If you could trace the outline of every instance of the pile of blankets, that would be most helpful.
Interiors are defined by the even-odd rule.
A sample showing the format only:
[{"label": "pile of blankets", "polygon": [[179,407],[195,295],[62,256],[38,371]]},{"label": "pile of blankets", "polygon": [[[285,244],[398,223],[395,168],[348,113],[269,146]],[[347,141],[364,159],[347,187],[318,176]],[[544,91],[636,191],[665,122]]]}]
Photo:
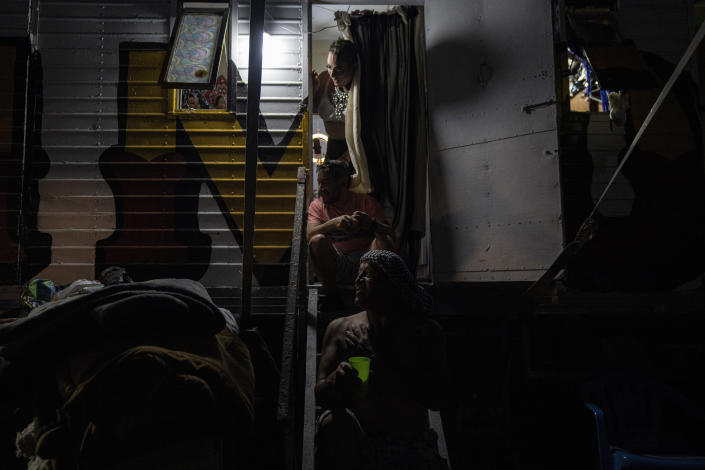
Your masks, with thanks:
[{"label": "pile of blankets", "polygon": [[[145,468],[155,468],[154,461],[165,468],[212,468],[235,465],[253,425],[254,374],[249,352],[237,333],[237,323],[230,312],[216,306],[201,283],[186,279],[160,279],[108,286],[90,293],[50,302],[32,310],[28,316],[0,326],[0,400],[10,405],[32,409],[34,418],[31,431],[35,457],[53,462],[51,468],[138,468],[128,462],[143,462]],[[202,466],[188,464],[190,458]],[[158,455],[162,448],[167,455]]]}]

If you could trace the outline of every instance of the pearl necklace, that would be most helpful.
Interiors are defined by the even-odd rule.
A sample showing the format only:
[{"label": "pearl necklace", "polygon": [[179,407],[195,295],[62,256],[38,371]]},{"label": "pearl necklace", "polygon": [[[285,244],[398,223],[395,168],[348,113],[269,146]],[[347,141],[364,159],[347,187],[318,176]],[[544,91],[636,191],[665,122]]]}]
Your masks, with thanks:
[{"label": "pearl necklace", "polygon": [[340,87],[334,87],[333,101],[334,111],[334,118],[337,120],[344,120],[345,116],[345,112],[348,100],[348,92],[343,91]]}]

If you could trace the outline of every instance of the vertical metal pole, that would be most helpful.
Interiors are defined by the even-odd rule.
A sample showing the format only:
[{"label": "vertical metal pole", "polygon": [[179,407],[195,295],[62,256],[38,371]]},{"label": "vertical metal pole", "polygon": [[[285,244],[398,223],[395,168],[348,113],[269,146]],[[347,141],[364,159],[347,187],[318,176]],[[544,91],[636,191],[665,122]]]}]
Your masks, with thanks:
[{"label": "vertical metal pole", "polygon": [[253,261],[253,249],[256,183],[256,175],[258,152],[258,139],[260,96],[262,71],[262,49],[264,25],[265,0],[251,0],[250,5],[250,19],[249,42],[247,117],[246,126],[245,202],[244,206],[243,241],[242,298],[242,321],[248,325],[251,311],[251,300]]},{"label": "vertical metal pole", "polygon": [[[306,126],[302,128],[305,133],[305,139],[304,156],[303,160],[306,167],[312,169],[314,165],[312,161],[313,156],[312,151],[312,123],[311,112],[313,108],[313,93],[311,77],[312,65],[312,41],[311,26],[312,14],[311,1],[307,0],[302,0],[302,30],[305,34],[301,46],[303,49],[301,56],[303,61],[302,88],[302,93],[304,97],[308,97],[308,105],[306,111],[308,118],[306,121]],[[312,184],[309,180],[307,190],[311,193]],[[312,170],[311,174],[312,180],[316,176]]]}]

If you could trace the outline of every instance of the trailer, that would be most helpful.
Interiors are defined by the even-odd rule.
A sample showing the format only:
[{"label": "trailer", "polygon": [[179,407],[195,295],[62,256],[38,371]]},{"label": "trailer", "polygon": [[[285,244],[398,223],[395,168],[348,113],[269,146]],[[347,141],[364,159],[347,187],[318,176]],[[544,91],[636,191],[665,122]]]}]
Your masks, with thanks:
[{"label": "trailer", "polygon": [[[412,0],[405,2],[421,19],[420,47],[423,58],[426,146],[418,151],[419,170],[414,175],[414,265],[418,279],[434,294],[433,316],[444,328],[453,378],[452,403],[430,418],[443,438],[438,448],[454,468],[537,468],[568,461],[588,464],[593,455],[581,397],[582,385],[607,371],[637,371],[669,384],[703,408],[705,348],[703,338],[705,230],[702,111],[705,104],[705,46],[699,44],[654,117],[648,114],[702,23],[705,12],[702,1],[674,0]],[[33,280],[44,279],[61,288],[79,280],[97,280],[105,269],[120,266],[137,282],[160,278],[184,278],[202,283],[215,305],[230,310],[249,331],[248,346],[257,345],[269,373],[268,389],[259,394],[262,416],[258,438],[274,441],[272,452],[260,452],[260,468],[312,468],[316,411],[313,393],[319,341],[328,320],[317,312],[318,287],[307,266],[304,239],[307,206],[314,195],[316,170],[310,72],[328,42],[315,38],[321,11],[344,13],[355,11],[357,3],[344,0],[191,1],[179,0],[4,0],[0,5],[0,282],[0,312],[9,317]],[[207,87],[165,79],[180,26],[188,12],[218,17]],[[567,251],[587,219],[599,226],[575,251]],[[627,160],[624,155],[645,121],[645,131]],[[367,0],[367,8],[386,9],[386,2]],[[629,96],[628,112],[617,100]]]}]

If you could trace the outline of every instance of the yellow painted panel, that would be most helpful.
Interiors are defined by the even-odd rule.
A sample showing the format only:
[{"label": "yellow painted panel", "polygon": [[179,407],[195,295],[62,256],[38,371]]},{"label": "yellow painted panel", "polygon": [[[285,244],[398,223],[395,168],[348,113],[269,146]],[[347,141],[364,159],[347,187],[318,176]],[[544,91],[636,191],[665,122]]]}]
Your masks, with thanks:
[{"label": "yellow painted panel", "polygon": [[[140,82],[149,81],[154,81],[159,79],[160,73],[160,69],[149,68],[139,67],[130,67],[128,74],[128,81],[136,81]],[[156,53],[161,53],[157,51],[134,51],[130,53],[131,59],[135,54]]]},{"label": "yellow painted panel", "polygon": [[197,116],[205,111],[180,111],[178,115],[183,121],[187,123],[189,132],[198,132],[204,130],[213,130],[227,132],[236,132],[244,135],[244,130],[242,129],[232,113],[224,111],[208,110],[214,112],[207,112],[209,119],[203,119]]},{"label": "yellow painted panel", "polygon": [[128,87],[127,92],[129,97],[160,97],[164,96],[164,90],[160,87],[158,83],[150,81],[147,83],[133,84],[131,83]]},{"label": "yellow painted panel", "polygon": [[[286,195],[284,196],[257,196],[256,201],[256,206],[257,210],[266,211],[286,210],[293,211],[295,206],[295,197],[286,196]],[[223,197],[224,200],[228,201],[228,206],[233,208],[234,211],[241,212],[244,210],[244,196],[240,195],[228,195]]]},{"label": "yellow painted panel", "polygon": [[231,130],[229,133],[192,133],[185,122],[184,125],[189,135],[191,141],[196,148],[200,146],[229,146],[238,145],[237,139],[235,135]]},{"label": "yellow painted panel", "polygon": [[[208,162],[206,166],[212,179],[221,179],[244,178],[245,165],[241,162],[222,163],[220,162]],[[296,162],[290,163],[280,163],[278,166],[278,177],[295,178],[297,175],[297,171],[300,164]],[[262,163],[258,163],[257,174],[258,179],[269,177]]]},{"label": "yellow painted panel", "polygon": [[[293,178],[288,180],[279,180],[265,179],[257,181],[257,195],[295,195],[296,187],[296,179]],[[241,179],[231,179],[224,181],[220,181],[216,184],[221,195],[244,195],[244,181]]]},{"label": "yellow painted panel", "polygon": [[152,70],[156,69],[160,73],[166,55],[166,51],[144,51],[136,50],[134,51],[130,51],[130,63],[131,69],[139,69]]},{"label": "yellow painted panel", "polygon": [[[164,51],[130,51],[129,56],[127,93],[126,150],[136,154],[149,161],[167,153],[179,153],[182,149],[176,146],[177,118],[183,127],[205,166],[207,173],[227,207],[224,217],[230,217],[240,228],[242,223],[246,134],[233,113],[212,110],[204,111],[176,111],[175,92],[163,88],[157,83],[166,54]],[[265,198],[267,203],[261,203],[256,212],[255,259],[261,263],[279,262],[288,249],[293,221],[296,187],[296,174],[298,166],[306,163],[303,133],[308,127],[305,115],[271,175],[260,161],[257,170],[257,188],[258,202]],[[273,134],[277,140],[283,137],[283,132]],[[274,231],[261,229],[278,229]]]},{"label": "yellow painted panel", "polygon": [[[211,148],[203,146],[198,146],[199,152],[204,163],[238,162],[244,165],[245,159],[245,152],[246,150],[244,146],[232,146],[225,150],[215,148]],[[279,163],[295,164],[300,165],[305,165],[301,157],[302,149],[289,147],[285,151]],[[277,168],[271,177],[279,177],[278,172],[281,169]]]},{"label": "yellow painted panel", "polygon": [[131,113],[131,117],[136,118],[129,121],[131,126],[131,130],[141,129],[162,130],[167,130],[171,128],[171,124],[165,120],[164,113],[165,112],[161,111],[157,115],[153,116],[138,115],[134,112]]},{"label": "yellow painted panel", "polygon": [[[257,213],[255,217],[255,229],[291,229],[293,224],[293,219],[294,215],[292,206],[292,212],[272,213]],[[231,215],[238,226],[242,226],[243,220],[243,212],[231,212]],[[258,240],[257,244],[266,244],[266,240]],[[269,233],[265,232],[261,235],[266,235]]]},{"label": "yellow painted panel", "polygon": [[[128,99],[126,123],[126,137],[125,141],[127,149],[148,161],[152,160],[162,154],[174,152],[176,121],[167,118],[167,108],[168,90],[162,88],[159,84],[135,86],[128,82]],[[128,80],[141,80],[158,79],[162,64],[166,55],[166,51],[129,51]],[[135,132],[131,130],[141,128],[142,118],[134,113],[155,112],[163,114],[162,122],[158,127],[164,130],[161,134]],[[172,148],[160,150],[151,150],[140,148],[140,146],[152,146],[154,145],[164,145]],[[162,98],[158,101],[140,99],[146,96],[152,98]],[[145,94],[135,95],[129,91],[138,91]],[[152,121],[157,124],[157,118]]]}]

